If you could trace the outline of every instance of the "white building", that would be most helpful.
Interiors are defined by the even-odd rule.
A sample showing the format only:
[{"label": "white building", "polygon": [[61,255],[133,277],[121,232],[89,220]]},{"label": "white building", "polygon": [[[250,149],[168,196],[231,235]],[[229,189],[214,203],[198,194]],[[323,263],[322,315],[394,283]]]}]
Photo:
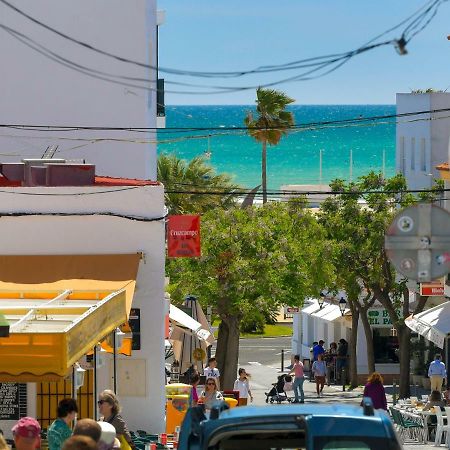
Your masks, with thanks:
[{"label": "white building", "polygon": [[[122,62],[91,50],[53,33],[1,3],[0,10],[1,23],[10,27],[9,32],[0,27],[0,73],[1,85],[0,124],[9,124],[112,127],[157,127],[156,70]],[[87,43],[104,51],[152,66],[157,64],[157,24],[162,24],[163,14],[157,19],[156,0],[33,0],[15,0],[14,5],[28,15],[77,40]],[[57,156],[69,159],[84,159],[89,163],[97,165],[97,174],[140,179],[156,179],[156,132],[132,133],[120,131],[79,131],[60,133],[3,129],[0,145],[3,154],[1,162],[16,161],[22,157],[41,157],[47,146],[59,145]],[[45,57],[30,45],[44,52],[48,50],[85,68],[70,68]],[[149,80],[144,82],[121,78],[119,76]],[[139,85],[149,89],[140,89],[131,85]],[[94,74],[90,69],[104,72]],[[111,80],[99,79],[95,76]]]},{"label": "white building", "polygon": [[[450,120],[448,111],[407,116],[397,118],[396,139],[396,170],[406,177],[409,188],[414,190],[430,188],[434,184],[433,180],[439,177],[436,166],[447,160],[450,132]],[[438,92],[419,94],[412,93],[406,94],[397,94],[397,114],[411,113],[416,112],[438,110],[450,108],[450,93]]]},{"label": "white building", "polygon": [[[94,290],[108,289],[109,280],[117,279],[113,273],[109,277],[108,270],[119,271],[121,267],[101,268],[103,275],[100,281],[82,265],[77,267],[79,257],[108,261],[108,256],[119,262],[123,256],[140,254],[141,258],[136,258],[137,277],[132,307],[140,310],[140,350],[133,350],[131,357],[120,357],[117,368],[117,389],[130,430],[143,429],[158,433],[164,431],[164,333],[166,306],[164,299],[164,262],[165,258],[164,197],[163,186],[156,183],[141,183],[131,180],[97,178],[95,185],[75,187],[10,187],[4,182],[0,196],[0,264],[3,268],[0,274],[0,298],[5,299],[10,291],[22,291],[25,282],[27,291],[48,290],[47,279],[39,279],[39,273],[52,271],[48,265],[57,254],[67,261],[68,273],[56,280],[58,286],[64,289],[74,289],[85,278],[94,278],[89,286]],[[25,413],[45,421],[45,414],[55,414],[55,410],[43,413],[43,395],[38,399],[36,393],[43,390],[39,381],[27,384],[28,396]],[[103,363],[98,371],[98,392],[106,388],[112,389],[113,368],[111,355],[102,356]],[[92,417],[96,407],[95,393],[91,392],[80,401],[90,402],[89,410]],[[101,323],[88,332],[81,340],[91,339],[96,334],[102,334]],[[0,338],[0,355],[8,351],[8,338]],[[30,257],[35,257],[36,273],[28,271],[24,267],[30,263]],[[0,421],[0,428],[9,434],[11,422]],[[4,381],[5,364],[0,367],[0,380]],[[57,397],[50,402],[50,411],[57,405]],[[46,327],[44,322],[36,333],[46,332]],[[122,287],[128,291],[134,280]],[[13,262],[4,270],[9,258],[14,258]],[[71,273],[75,270],[79,273],[76,277]]]}]

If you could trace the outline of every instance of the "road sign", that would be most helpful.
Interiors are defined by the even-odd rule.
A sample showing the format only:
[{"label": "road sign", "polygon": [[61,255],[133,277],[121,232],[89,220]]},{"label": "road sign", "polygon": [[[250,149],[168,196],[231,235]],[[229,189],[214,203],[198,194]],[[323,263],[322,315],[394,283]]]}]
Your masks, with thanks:
[{"label": "road sign", "polygon": [[444,289],[445,291],[444,283],[444,279],[442,279],[434,282],[426,283],[420,283],[420,295],[423,296],[444,296]]},{"label": "road sign", "polygon": [[385,237],[385,247],[387,255],[396,269],[407,278],[421,282],[429,282],[445,275],[450,272],[450,214],[447,210],[428,203],[421,203],[404,209],[397,214],[387,231]]},{"label": "road sign", "polygon": [[300,307],[286,307],[286,313],[298,313],[300,309],[298,308]]}]

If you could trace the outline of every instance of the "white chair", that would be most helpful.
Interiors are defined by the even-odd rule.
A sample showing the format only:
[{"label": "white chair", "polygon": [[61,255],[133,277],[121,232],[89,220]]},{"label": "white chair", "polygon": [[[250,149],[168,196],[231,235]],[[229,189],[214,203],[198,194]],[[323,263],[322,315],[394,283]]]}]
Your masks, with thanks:
[{"label": "white chair", "polygon": [[447,420],[447,416],[444,416],[439,406],[434,407],[437,420],[436,433],[435,441],[434,446],[440,446],[442,441],[443,435],[445,435],[445,442],[448,447],[450,428]]}]

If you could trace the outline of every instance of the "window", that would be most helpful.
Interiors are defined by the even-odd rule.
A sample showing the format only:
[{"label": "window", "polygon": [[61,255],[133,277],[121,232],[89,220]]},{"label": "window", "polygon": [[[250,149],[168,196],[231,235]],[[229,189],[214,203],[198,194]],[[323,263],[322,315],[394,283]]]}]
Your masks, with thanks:
[{"label": "window", "polygon": [[420,155],[421,155],[420,162],[420,167],[421,171],[425,172],[427,171],[426,156],[426,143],[425,138],[422,138],[421,140]]},{"label": "window", "polygon": [[399,139],[399,172],[404,175],[405,173],[405,149],[404,138],[402,135]]},{"label": "window", "polygon": [[373,336],[373,340],[375,363],[399,363],[398,352],[399,344],[397,336],[393,336],[390,328],[372,328]]},{"label": "window", "polygon": [[411,138],[411,160],[410,158],[411,166],[411,171],[414,171],[415,169],[415,156],[416,151],[415,144],[415,138]]},{"label": "window", "polygon": [[396,439],[392,438],[362,437],[328,436],[322,436],[314,439],[314,450],[376,450],[385,449],[400,450],[401,448]]}]

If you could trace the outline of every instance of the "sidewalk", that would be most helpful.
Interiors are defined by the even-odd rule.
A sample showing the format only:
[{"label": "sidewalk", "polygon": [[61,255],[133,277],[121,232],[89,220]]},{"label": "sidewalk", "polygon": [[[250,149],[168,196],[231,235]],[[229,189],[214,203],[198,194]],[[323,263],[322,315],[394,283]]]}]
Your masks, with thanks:
[{"label": "sidewalk", "polygon": [[[332,385],[329,386],[325,385],[322,396],[318,399],[315,389],[315,383],[309,381],[307,377],[304,383],[305,403],[323,404],[330,403],[342,403],[359,405],[361,401],[363,392],[363,387],[359,387],[353,390],[342,392],[342,386]],[[275,367],[271,367],[260,365],[245,366],[245,368],[252,373],[251,388],[254,398],[253,404],[259,406],[266,405],[265,399],[266,399],[265,393],[270,389],[271,383],[275,383],[277,376],[281,374]],[[430,450],[438,448],[431,443],[426,444],[414,442],[406,442],[403,446],[403,450]],[[386,390],[388,403],[392,405],[393,395],[393,386],[386,386]],[[410,387],[412,395],[420,395],[430,393],[424,390],[415,392],[414,387]],[[293,397],[293,392],[287,394]],[[441,448],[446,448],[442,445]]]}]

